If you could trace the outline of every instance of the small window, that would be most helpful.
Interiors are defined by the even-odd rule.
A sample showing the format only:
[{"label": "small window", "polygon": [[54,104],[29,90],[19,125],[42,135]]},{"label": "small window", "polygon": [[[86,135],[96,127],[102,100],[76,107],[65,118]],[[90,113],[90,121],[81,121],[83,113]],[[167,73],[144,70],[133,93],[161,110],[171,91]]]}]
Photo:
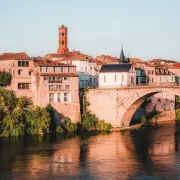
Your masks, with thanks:
[{"label": "small window", "polygon": [[59,92],[57,95],[57,102],[61,102],[61,94]]},{"label": "small window", "polygon": [[27,68],[28,66],[29,68],[29,61],[27,61],[25,63]]},{"label": "small window", "polygon": [[124,75],[122,75],[122,82],[124,82]]},{"label": "small window", "polygon": [[53,67],[53,71],[56,72],[56,67]]},{"label": "small window", "polygon": [[[18,67],[21,67],[21,61],[18,61]],[[14,65],[14,64],[13,64]],[[13,67],[14,67],[14,66]]]},{"label": "small window", "polygon": [[90,83],[92,83],[92,78],[90,78]]},{"label": "small window", "polygon": [[48,72],[48,67],[46,65],[46,72]]},{"label": "small window", "polygon": [[21,75],[21,71],[22,70],[18,69],[18,75]]},{"label": "small window", "polygon": [[69,80],[69,78],[68,77],[64,77],[64,80]]},{"label": "small window", "polygon": [[64,33],[62,33],[62,36],[64,36]]},{"label": "small window", "polygon": [[68,93],[64,93],[64,102],[70,101],[69,100],[69,98]]},{"label": "small window", "polygon": [[64,45],[64,41],[62,41],[62,45]]},{"label": "small window", "polygon": [[31,76],[32,72],[30,70],[29,72],[29,76]]},{"label": "small window", "polygon": [[49,96],[49,102],[54,102],[54,93],[50,93]]},{"label": "small window", "polygon": [[22,67],[25,67],[26,64],[25,61],[22,61]]},{"label": "small window", "polygon": [[70,72],[70,67],[68,67],[68,72]]},{"label": "small window", "polygon": [[63,72],[63,67],[61,67],[61,72]]},{"label": "small window", "polygon": [[106,82],[106,76],[104,74],[104,82]]},{"label": "small window", "polygon": [[41,65],[40,67],[40,72],[42,72],[42,68],[43,69]]},{"label": "small window", "polygon": [[67,90],[71,88],[70,87],[69,85],[65,85],[65,89]]}]

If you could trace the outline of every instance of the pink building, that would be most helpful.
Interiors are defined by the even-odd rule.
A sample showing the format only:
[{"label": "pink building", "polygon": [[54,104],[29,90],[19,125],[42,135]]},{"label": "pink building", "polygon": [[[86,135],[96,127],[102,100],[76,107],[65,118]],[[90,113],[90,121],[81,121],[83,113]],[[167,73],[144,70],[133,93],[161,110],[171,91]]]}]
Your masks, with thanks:
[{"label": "pink building", "polygon": [[73,122],[77,122],[80,118],[79,92],[78,81],[78,76],[76,73],[76,67],[71,65],[65,64],[60,63],[56,61],[50,61],[38,59],[33,59],[24,53],[5,53],[0,56],[0,71],[7,71],[12,75],[12,79],[11,84],[7,88],[14,91],[18,98],[19,97],[24,96],[28,97],[29,104],[39,105],[41,107],[45,107],[49,103],[54,107],[56,120],[59,121],[65,116],[70,117]]}]

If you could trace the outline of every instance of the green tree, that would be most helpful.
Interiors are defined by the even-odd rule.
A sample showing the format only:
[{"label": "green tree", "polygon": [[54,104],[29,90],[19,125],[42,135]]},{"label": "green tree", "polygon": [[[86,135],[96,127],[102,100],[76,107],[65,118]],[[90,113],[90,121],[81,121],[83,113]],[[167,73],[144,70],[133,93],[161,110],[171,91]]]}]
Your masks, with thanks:
[{"label": "green tree", "polygon": [[9,73],[0,71],[0,86],[5,86],[9,84],[10,84],[11,80],[11,75]]},{"label": "green tree", "polygon": [[5,136],[17,136],[24,135],[25,133],[25,116],[23,110],[15,109],[12,112],[8,111],[4,117],[1,123],[2,127],[2,135]]},{"label": "green tree", "polygon": [[37,106],[31,108],[30,109],[29,107],[26,113],[26,117],[27,129],[26,127],[27,134],[42,134],[40,135],[47,133],[49,133],[50,123],[51,119],[50,114],[45,108],[41,108]]}]

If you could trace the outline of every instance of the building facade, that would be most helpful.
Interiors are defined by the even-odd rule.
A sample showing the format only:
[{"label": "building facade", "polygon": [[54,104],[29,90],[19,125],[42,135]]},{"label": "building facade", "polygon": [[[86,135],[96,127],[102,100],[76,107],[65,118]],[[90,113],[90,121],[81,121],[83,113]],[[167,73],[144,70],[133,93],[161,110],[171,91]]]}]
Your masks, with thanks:
[{"label": "building facade", "polygon": [[79,92],[78,77],[76,73],[76,67],[72,65],[64,64],[60,63],[56,61],[51,61],[45,60],[33,59],[28,56],[24,53],[9,53],[0,55],[0,71],[6,71],[10,73],[12,78],[11,83],[7,88],[14,91],[17,97],[25,96],[28,98],[29,104],[39,105],[41,107],[45,107],[49,102],[54,109],[55,115],[55,119],[60,123],[64,117],[70,117],[73,122],[77,122],[80,118]]}]

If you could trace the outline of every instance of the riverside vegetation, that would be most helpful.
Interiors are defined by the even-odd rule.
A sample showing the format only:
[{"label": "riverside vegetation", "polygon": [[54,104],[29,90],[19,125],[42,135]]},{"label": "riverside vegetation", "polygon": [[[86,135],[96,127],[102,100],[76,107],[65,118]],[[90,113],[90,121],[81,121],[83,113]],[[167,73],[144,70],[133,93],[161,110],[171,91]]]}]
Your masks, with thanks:
[{"label": "riverside vegetation", "polygon": [[103,121],[99,121],[97,117],[89,112],[84,113],[82,116],[82,121],[80,121],[76,124],[71,122],[70,118],[65,117],[63,123],[59,125],[56,124],[53,117],[53,109],[49,103],[45,108],[41,108],[38,106],[27,106],[27,101],[25,97],[18,98],[14,95],[13,91],[7,90],[1,87],[0,90],[0,136],[18,136],[34,134],[38,134],[40,135],[48,133],[56,133],[54,132],[60,133],[67,132],[86,131],[95,130],[104,131],[108,131],[111,127],[111,125]]}]

